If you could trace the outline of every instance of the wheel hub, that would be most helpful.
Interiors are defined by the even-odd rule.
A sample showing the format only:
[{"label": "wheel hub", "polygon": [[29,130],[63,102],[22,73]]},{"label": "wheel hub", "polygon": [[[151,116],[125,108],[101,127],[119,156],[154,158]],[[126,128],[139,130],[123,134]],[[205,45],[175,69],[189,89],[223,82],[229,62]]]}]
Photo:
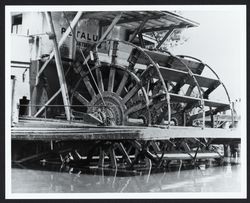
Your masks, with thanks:
[{"label": "wheel hub", "polygon": [[[125,108],[126,108],[124,104],[122,102],[121,98],[120,98],[115,94],[111,92],[102,92],[102,98],[99,94],[97,95],[91,100],[90,105],[91,105],[88,109],[88,113],[101,114],[102,120],[107,120],[107,123],[105,124],[111,125],[109,124],[123,125],[125,121],[124,114]],[[105,104],[103,104],[103,99],[104,101]]]}]

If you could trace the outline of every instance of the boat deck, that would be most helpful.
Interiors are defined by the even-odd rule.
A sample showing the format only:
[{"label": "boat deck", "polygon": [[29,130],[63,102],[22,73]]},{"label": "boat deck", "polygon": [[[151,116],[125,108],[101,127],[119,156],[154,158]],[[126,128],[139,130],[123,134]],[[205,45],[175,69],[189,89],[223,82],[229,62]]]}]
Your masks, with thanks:
[{"label": "boat deck", "polygon": [[40,140],[44,141],[57,140],[62,140],[66,141],[75,140],[166,140],[172,138],[207,138],[230,139],[235,139],[240,140],[240,133],[238,130],[230,129],[208,128],[202,129],[199,127],[192,127],[170,126],[169,128],[159,127],[146,127],[142,126],[137,127],[133,126],[119,126],[97,127],[93,125],[87,125],[82,123],[76,122],[70,122],[62,120],[48,119],[21,119],[18,124],[11,128],[11,136],[12,140]]}]

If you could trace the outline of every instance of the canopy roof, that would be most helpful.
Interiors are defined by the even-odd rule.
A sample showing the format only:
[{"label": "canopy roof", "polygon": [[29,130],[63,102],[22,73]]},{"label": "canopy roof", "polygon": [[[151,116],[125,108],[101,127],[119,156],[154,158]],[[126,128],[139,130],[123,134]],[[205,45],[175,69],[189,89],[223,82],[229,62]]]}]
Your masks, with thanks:
[{"label": "canopy roof", "polygon": [[[167,30],[171,28],[183,28],[196,27],[199,25],[198,23],[185,18],[178,15],[174,13],[166,11],[122,11],[122,16],[118,22],[117,25],[119,25],[131,31],[137,29],[144,20],[147,20],[141,32],[143,33],[156,31]],[[97,12],[87,12],[83,14],[83,18],[88,18],[95,19],[100,21],[101,25],[105,26],[110,24],[115,17],[121,13],[120,11],[99,11]]]}]

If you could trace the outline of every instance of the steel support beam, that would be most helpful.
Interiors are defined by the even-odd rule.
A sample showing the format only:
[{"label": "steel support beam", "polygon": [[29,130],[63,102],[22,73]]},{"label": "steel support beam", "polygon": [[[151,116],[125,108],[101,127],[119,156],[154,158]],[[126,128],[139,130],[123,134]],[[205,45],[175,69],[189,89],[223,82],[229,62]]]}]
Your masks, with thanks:
[{"label": "steel support beam", "polygon": [[46,17],[51,31],[53,35],[53,37],[52,42],[53,40],[55,58],[57,71],[58,76],[63,100],[65,111],[66,116],[67,120],[70,120],[70,104],[68,92],[66,81],[64,73],[63,67],[59,50],[59,47],[56,38],[56,36],[52,19],[51,12],[46,12]]}]

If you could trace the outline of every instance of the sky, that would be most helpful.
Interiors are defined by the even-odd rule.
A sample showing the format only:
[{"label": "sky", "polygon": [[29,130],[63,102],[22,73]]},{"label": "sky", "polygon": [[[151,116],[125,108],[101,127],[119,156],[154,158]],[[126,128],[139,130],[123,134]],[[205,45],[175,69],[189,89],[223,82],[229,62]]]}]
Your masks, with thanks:
[{"label": "sky", "polygon": [[[174,54],[183,54],[199,58],[213,68],[219,76],[222,82],[224,83],[228,90],[232,101],[242,97],[242,90],[244,89],[241,83],[245,74],[246,68],[244,65],[244,55],[246,51],[246,46],[244,25],[244,10],[234,9],[228,9],[220,10],[210,9],[208,10],[197,10],[193,11],[189,10],[181,11],[182,15],[183,16],[189,19],[200,23],[199,27],[188,29],[182,34],[188,37],[188,41],[171,50]],[[218,95],[219,98],[222,95]]]}]

